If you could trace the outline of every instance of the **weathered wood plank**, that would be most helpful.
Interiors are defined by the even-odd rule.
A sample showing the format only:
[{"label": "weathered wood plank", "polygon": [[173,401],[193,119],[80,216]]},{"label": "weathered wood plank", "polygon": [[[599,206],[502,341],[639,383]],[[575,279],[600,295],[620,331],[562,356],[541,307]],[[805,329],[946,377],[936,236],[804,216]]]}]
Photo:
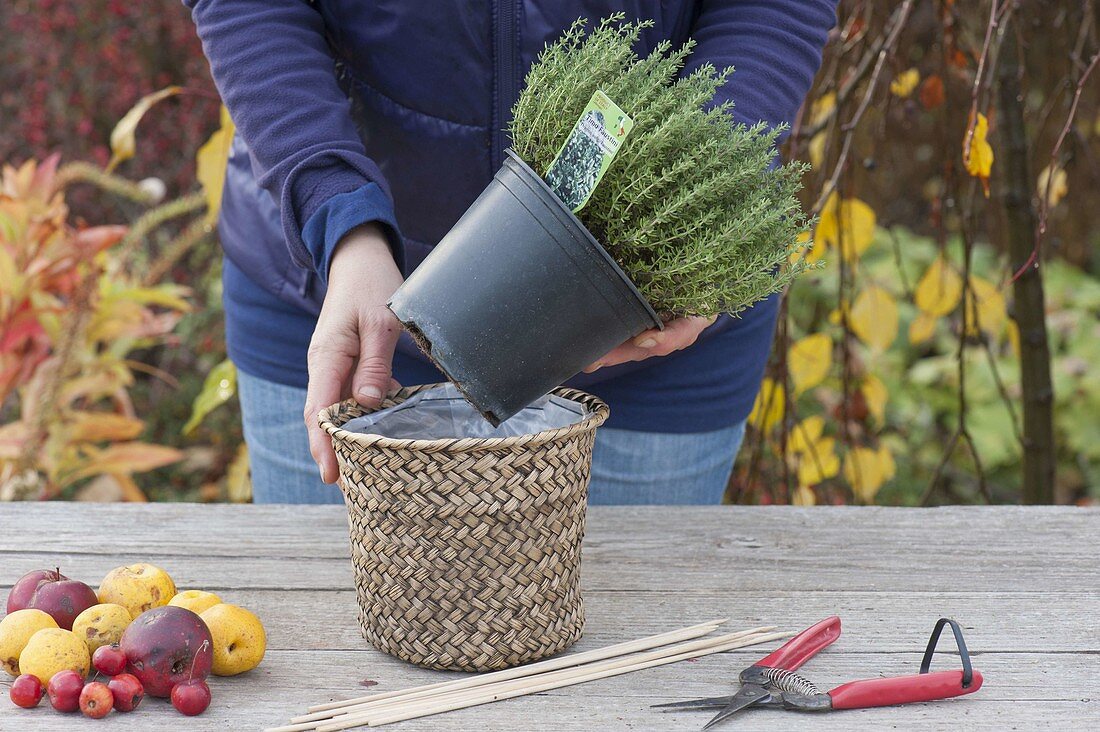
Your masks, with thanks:
[{"label": "weathered wood plank", "polygon": [[[380,682],[375,691],[398,689],[453,676],[416,669],[377,652],[306,652],[273,651],[258,670],[237,679],[213,679],[214,700],[207,726],[192,729],[212,729],[219,714],[230,715],[236,707],[247,709],[257,725],[281,723],[315,703],[360,695],[367,692],[356,684],[364,679]],[[648,710],[651,704],[693,697],[725,693],[735,672],[760,657],[761,651],[724,654],[548,692],[537,706],[556,720],[558,714],[582,720],[585,710],[615,708],[628,724],[648,729],[659,728],[667,719],[688,728],[699,716],[682,714],[668,716]],[[956,720],[957,727],[966,728],[979,716],[981,725],[1004,719],[996,710],[1006,703],[1030,704],[1049,703],[1059,709],[1094,695],[1097,663],[1084,655],[1060,658],[1057,667],[1043,667],[1050,659],[1040,654],[980,654],[974,660],[988,679],[983,691],[964,700],[906,707],[903,714],[879,712],[877,722],[903,725],[921,720],[949,722],[953,715],[965,714],[966,722]],[[814,659],[804,672],[826,688],[854,679],[906,673],[915,670],[921,654],[854,654],[830,650]],[[77,719],[52,713],[22,712],[3,699],[0,703],[0,729],[44,730]],[[532,713],[531,700],[525,699],[482,707],[481,712],[499,714],[501,721],[514,723]],[[175,722],[174,714],[161,702],[151,700],[148,709],[133,718],[148,725],[129,729],[150,729],[162,715]],[[437,727],[422,723],[400,729],[462,729],[457,717],[442,716],[433,720]],[[752,715],[774,727],[785,728],[770,711]],[[843,716],[854,725],[874,722],[870,719],[846,712]],[[1091,701],[1090,709],[1100,713],[1100,705]],[[482,718],[468,713],[465,722]]]},{"label": "weathered wood plank", "polygon": [[[576,651],[606,645],[710,617],[730,614],[734,628],[775,621],[795,630],[836,611],[844,620],[844,636],[804,670],[824,687],[855,678],[912,673],[935,617],[951,614],[964,623],[976,666],[988,677],[984,690],[963,700],[807,717],[760,710],[738,720],[736,729],[921,729],[1094,728],[1100,712],[1093,690],[1100,677],[1100,635],[1094,628],[1100,597],[1093,566],[1100,547],[1100,510],[1018,508],[874,509],[725,508],[699,509],[592,509],[583,571],[589,625]],[[271,649],[262,667],[242,678],[214,680],[214,706],[202,717],[189,721],[157,701],[135,716],[112,715],[116,729],[254,729],[284,722],[312,702],[361,694],[358,680],[371,677],[388,690],[441,679],[444,675],[414,668],[367,647],[357,631],[342,507],[273,507],[172,505],[0,504],[0,584],[3,589],[25,569],[61,562],[71,575],[93,583],[114,565],[150,560],[170,570],[182,587],[203,587],[260,612],[269,630]],[[723,691],[739,669],[761,656],[765,649],[750,649],[403,724],[394,730],[629,729],[699,729],[705,714],[660,715],[648,709],[650,703]],[[16,710],[4,697],[0,702],[0,731],[59,732],[92,722],[43,710]],[[138,527],[104,546],[95,539],[110,525]],[[935,667],[946,668],[958,659],[943,653]]]},{"label": "weathered wood plank", "polygon": [[[937,618],[950,615],[962,622],[972,651],[985,653],[1032,652],[1100,654],[1100,635],[1097,631],[1095,610],[1100,607],[1100,593],[1072,593],[1017,596],[1010,593],[954,593],[934,596],[918,593],[795,593],[780,590],[773,593],[738,593],[724,596],[675,593],[585,593],[587,613],[584,649],[626,641],[715,617],[731,616],[730,630],[776,623],[795,631],[835,612],[844,620],[844,634],[836,647],[855,653],[920,651]],[[326,593],[238,590],[218,589],[222,599],[257,611],[266,624],[271,648],[285,650],[348,651],[368,648],[356,624],[354,592],[346,591]],[[951,639],[943,639],[946,649]]]},{"label": "weathered wood plank", "polygon": [[[649,509],[592,509],[585,546],[586,586],[592,590],[646,590],[653,586],[653,566],[667,567],[660,581],[670,591],[709,590],[770,590],[827,591],[841,587],[870,591],[923,589],[929,591],[1013,589],[1043,591],[1086,586],[1094,557],[1100,554],[1100,509],[1036,509],[1033,514],[1016,507],[916,509],[766,509],[725,507],[685,510],[672,532],[663,513]],[[225,566],[226,557],[252,557],[241,586],[260,588],[323,588],[347,585],[348,565],[322,561],[348,556],[341,507],[306,507],[298,517],[281,508],[258,507],[257,521],[243,521],[249,506],[210,506],[201,526],[181,518],[177,506],[83,506],[81,512],[96,511],[94,524],[140,525],[144,531],[119,537],[110,548],[79,539],[81,527],[59,519],[58,504],[38,504],[8,517],[15,507],[0,505],[0,525],[19,525],[20,531],[0,534],[0,562],[8,561],[6,555],[33,547],[37,553],[26,560],[46,564],[61,560],[81,576],[118,563],[145,559],[171,566],[175,557],[185,557],[201,577]]]}]

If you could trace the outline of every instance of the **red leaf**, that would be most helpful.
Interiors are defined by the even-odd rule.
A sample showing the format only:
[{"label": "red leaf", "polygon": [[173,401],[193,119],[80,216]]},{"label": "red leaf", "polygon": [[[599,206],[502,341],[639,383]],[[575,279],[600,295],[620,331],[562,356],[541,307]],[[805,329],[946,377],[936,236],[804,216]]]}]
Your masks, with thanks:
[{"label": "red leaf", "polygon": [[944,85],[942,79],[939,75],[933,75],[926,78],[920,87],[919,98],[922,105],[929,110],[935,109],[944,103],[945,99]]},{"label": "red leaf", "polygon": [[95,254],[112,246],[123,238],[127,231],[127,227],[116,225],[91,227],[80,231],[76,235],[74,243],[86,257]]}]

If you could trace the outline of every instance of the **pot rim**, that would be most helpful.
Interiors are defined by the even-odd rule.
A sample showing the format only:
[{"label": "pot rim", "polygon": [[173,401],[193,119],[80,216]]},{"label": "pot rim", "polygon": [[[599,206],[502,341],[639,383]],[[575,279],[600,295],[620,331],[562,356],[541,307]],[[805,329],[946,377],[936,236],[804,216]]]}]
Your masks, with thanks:
[{"label": "pot rim", "polygon": [[[526,446],[535,447],[596,429],[606,420],[610,413],[609,407],[601,399],[585,392],[567,387],[558,387],[549,393],[581,403],[588,412],[584,418],[570,425],[527,435],[510,437],[427,439],[407,439],[352,432],[343,428],[343,424],[352,417],[345,417],[338,425],[333,419],[345,404],[353,410],[359,410],[364,414],[370,412],[353,399],[341,401],[322,409],[318,415],[318,424],[334,439],[355,443],[359,446],[393,450],[412,450],[424,452],[488,452],[503,451]],[[400,403],[417,392],[443,385],[439,384],[426,384],[404,388],[385,398],[382,408]]]}]

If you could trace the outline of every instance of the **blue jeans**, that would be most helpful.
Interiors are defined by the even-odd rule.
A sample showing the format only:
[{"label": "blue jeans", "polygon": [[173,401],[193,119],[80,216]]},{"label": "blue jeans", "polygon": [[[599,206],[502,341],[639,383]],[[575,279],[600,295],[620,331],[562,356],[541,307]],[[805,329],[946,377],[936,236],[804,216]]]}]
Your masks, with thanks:
[{"label": "blue jeans", "polygon": [[[589,495],[589,504],[681,504],[704,505],[721,503],[744,432],[744,422],[732,427],[705,433],[657,433],[605,428],[597,430]],[[307,433],[302,419],[306,390],[278,384],[238,371],[238,384],[245,438],[248,445],[255,503],[343,503],[338,487],[323,483],[309,451]]]}]

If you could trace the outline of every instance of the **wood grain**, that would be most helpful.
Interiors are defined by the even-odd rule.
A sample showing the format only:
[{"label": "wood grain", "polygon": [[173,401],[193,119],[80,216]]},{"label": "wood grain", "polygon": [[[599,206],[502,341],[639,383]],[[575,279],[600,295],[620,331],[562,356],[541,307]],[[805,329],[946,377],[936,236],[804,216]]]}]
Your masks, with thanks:
[{"label": "wood grain", "polygon": [[[938,616],[951,615],[963,623],[976,665],[987,677],[980,693],[957,700],[893,708],[796,717],[768,710],[749,711],[726,727],[739,730],[968,729],[1094,729],[1100,713],[1095,690],[1100,677],[1100,589],[1094,564],[1100,553],[1100,510],[1019,507],[918,509],[717,507],[713,508],[591,508],[582,576],[588,620],[585,636],[574,649],[584,651],[728,614],[732,629],[772,623],[796,631],[835,611],[845,622],[842,638],[803,669],[823,687],[859,678],[915,673],[927,635]],[[211,506],[160,504],[142,506],[48,503],[0,505],[0,598],[19,575],[32,568],[60,565],[64,573],[94,585],[111,567],[149,560],[171,571],[181,588],[209,589],[260,614],[269,630],[270,652],[261,667],[239,678],[213,680],[214,704],[204,716],[188,720],[157,699],[134,715],[111,715],[112,729],[246,730],[281,724],[315,702],[362,696],[361,680],[377,680],[380,692],[462,676],[417,669],[367,647],[358,631],[343,507]],[[706,713],[661,714],[647,708],[652,703],[729,692],[738,671],[764,654],[753,650],[723,654],[397,725],[394,730],[698,730]],[[20,710],[0,696],[0,729],[4,732],[59,732],[82,726],[82,720],[48,709]],[[958,657],[942,652],[933,668],[949,668]]]}]

